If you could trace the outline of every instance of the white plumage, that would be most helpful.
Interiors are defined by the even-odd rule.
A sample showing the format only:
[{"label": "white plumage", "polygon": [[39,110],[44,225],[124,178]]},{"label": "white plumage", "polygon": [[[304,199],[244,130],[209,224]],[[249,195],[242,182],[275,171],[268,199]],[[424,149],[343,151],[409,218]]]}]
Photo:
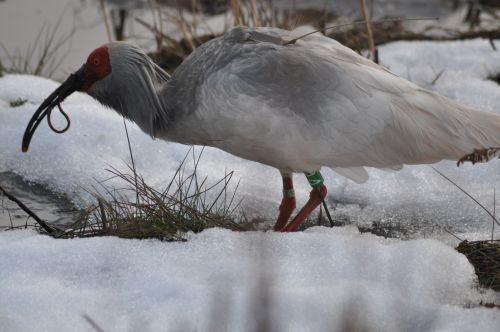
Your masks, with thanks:
[{"label": "white plumage", "polygon": [[[445,159],[456,160],[478,149],[500,146],[500,117],[495,114],[479,112],[422,88],[396,75],[329,38],[321,36],[308,36],[291,45],[283,46],[271,43],[249,41],[250,29],[238,28],[228,33],[219,44],[221,52],[232,52],[235,47],[240,48],[228,64],[209,73],[199,85],[195,108],[190,115],[172,126],[171,131],[167,131],[165,137],[175,141],[216,146],[238,156],[273,166],[285,172],[314,171],[325,165],[358,182],[362,182],[369,178],[363,166],[398,169],[404,164],[432,163]],[[290,39],[287,31],[264,28],[258,31],[276,35],[285,40]],[[210,61],[202,48],[200,56]],[[184,65],[190,66],[189,59]]]}]

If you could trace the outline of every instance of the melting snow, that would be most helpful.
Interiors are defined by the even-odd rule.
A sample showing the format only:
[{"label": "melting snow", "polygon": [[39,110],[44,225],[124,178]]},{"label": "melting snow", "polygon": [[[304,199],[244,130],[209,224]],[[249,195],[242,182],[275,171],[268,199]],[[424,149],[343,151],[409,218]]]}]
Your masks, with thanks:
[{"label": "melting snow", "polygon": [[86,315],[106,331],[262,331],[267,322],[270,331],[345,331],[349,326],[357,330],[384,331],[497,331],[500,323],[498,310],[474,307],[480,300],[492,301],[499,296],[489,292],[481,295],[476,289],[473,269],[464,256],[435,240],[389,241],[367,234],[362,235],[352,228],[334,229],[316,227],[303,233],[287,234],[254,232],[242,233],[213,229],[194,235],[185,243],[170,243],[112,238],[57,240],[28,231],[3,232],[0,237],[0,331],[47,331],[92,330],[82,315]]}]

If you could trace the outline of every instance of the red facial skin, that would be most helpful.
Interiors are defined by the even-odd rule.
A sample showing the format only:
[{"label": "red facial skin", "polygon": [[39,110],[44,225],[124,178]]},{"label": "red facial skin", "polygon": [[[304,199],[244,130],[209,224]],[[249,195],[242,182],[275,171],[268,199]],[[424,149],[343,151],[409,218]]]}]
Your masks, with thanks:
[{"label": "red facial skin", "polygon": [[103,45],[93,51],[89,56],[85,65],[85,81],[79,90],[80,91],[87,92],[94,83],[99,80],[111,73],[111,67],[109,58],[108,45]]}]

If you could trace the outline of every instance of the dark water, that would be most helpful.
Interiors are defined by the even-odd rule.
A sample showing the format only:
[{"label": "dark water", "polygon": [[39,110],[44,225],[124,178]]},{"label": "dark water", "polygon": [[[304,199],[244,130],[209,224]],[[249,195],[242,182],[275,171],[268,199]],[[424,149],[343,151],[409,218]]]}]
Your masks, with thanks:
[{"label": "dark water", "polygon": [[[5,190],[25,204],[31,210],[42,219],[48,222],[61,225],[71,223],[77,215],[78,211],[68,199],[61,195],[53,192],[40,185],[27,183],[21,177],[10,172],[0,172],[0,184]],[[9,201],[6,197],[0,196],[0,227],[13,226],[21,226],[27,224],[33,224],[34,220],[28,219],[28,215],[23,211],[13,202]]]},{"label": "dark water", "polygon": [[[55,35],[55,40],[61,39],[74,29],[72,37],[58,49],[57,60],[58,65],[53,68],[54,72],[51,76],[59,80],[63,79],[70,73],[81,66],[89,52],[108,41],[107,35],[98,0],[4,0],[0,5],[0,41],[11,55],[26,56],[28,48],[36,42],[39,31],[43,32],[38,39],[40,44],[44,44],[48,32],[55,28],[60,19],[60,23]],[[454,0],[375,0],[374,13],[374,18],[393,16],[415,17],[420,16],[443,16],[452,11]],[[125,28],[125,34],[140,45],[144,47],[154,47],[154,37],[149,31],[135,21],[136,16],[151,22],[151,9],[147,0],[107,0],[109,10],[119,7],[127,8],[129,12]],[[278,9],[293,9],[314,8],[320,10],[326,9],[340,15],[355,18],[360,18],[359,2],[347,0],[261,0],[257,3],[267,3]],[[162,0],[161,3],[183,3],[189,8],[192,0]],[[0,47],[0,56],[4,61],[4,65],[9,66],[5,59],[5,53]],[[198,2],[208,4],[221,1],[198,0]],[[33,62],[38,57],[35,51]],[[461,3],[466,1],[457,1]]]},{"label": "dark water", "polygon": [[[374,4],[373,9],[375,18],[384,17],[407,16],[405,17],[428,16],[441,16],[449,13],[456,7],[455,3],[466,3],[466,1],[440,0],[374,0]],[[324,9],[335,12],[340,15],[355,18],[360,18],[359,0],[311,0],[293,0],[289,1],[285,0],[273,0],[272,3],[278,8],[313,8],[321,10]],[[365,0],[369,10],[372,0]]]}]

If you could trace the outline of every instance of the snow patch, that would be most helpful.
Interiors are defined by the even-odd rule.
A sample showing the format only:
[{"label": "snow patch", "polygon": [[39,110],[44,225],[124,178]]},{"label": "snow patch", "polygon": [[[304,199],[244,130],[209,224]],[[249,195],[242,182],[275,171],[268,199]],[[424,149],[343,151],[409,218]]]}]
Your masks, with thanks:
[{"label": "snow patch", "polygon": [[273,331],[343,331],[348,324],[380,331],[429,330],[451,331],[466,330],[496,331],[500,321],[497,310],[482,308],[466,309],[482,300],[491,301],[499,298],[492,292],[480,293],[476,288],[476,278],[472,267],[463,255],[436,240],[423,240],[388,242],[375,236],[339,229],[315,228],[307,232],[291,234],[251,232],[244,233],[212,228],[194,236],[187,243],[170,243],[112,238],[57,240],[28,231],[2,232],[0,237],[0,326],[5,330],[25,331],[40,330],[55,331],[86,330],[90,327],[81,315],[86,314],[107,331],[139,330],[257,331],[267,321]]}]

